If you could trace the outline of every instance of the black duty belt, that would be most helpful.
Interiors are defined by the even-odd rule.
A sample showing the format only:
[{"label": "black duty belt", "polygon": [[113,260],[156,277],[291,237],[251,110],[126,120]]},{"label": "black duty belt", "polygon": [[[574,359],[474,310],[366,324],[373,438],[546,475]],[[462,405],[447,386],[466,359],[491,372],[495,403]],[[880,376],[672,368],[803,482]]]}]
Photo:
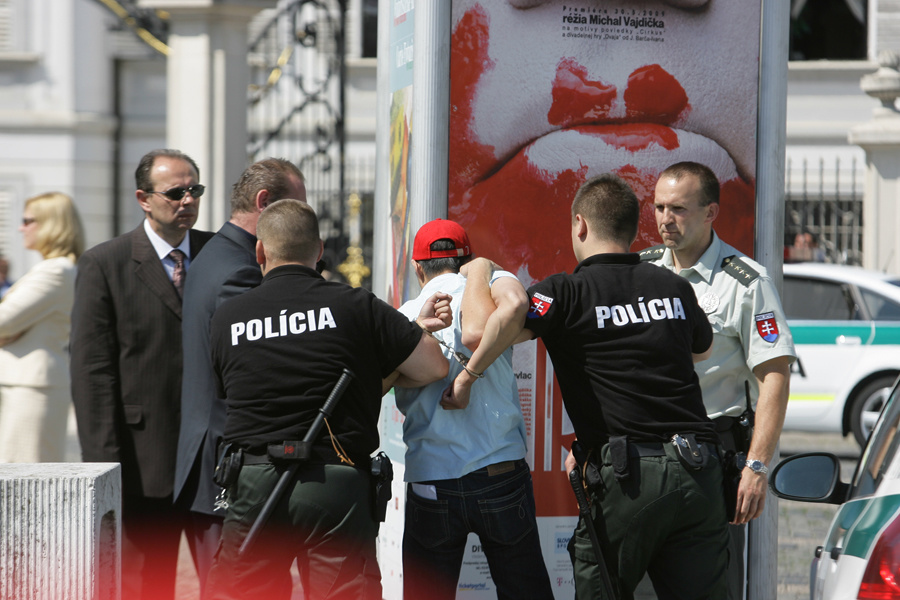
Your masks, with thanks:
[{"label": "black duty belt", "polygon": [[654,457],[665,456],[666,452],[663,443],[657,442],[628,442],[628,453],[629,457]]},{"label": "black duty belt", "polygon": [[245,451],[243,455],[243,465],[250,465],[273,464],[271,458],[264,454],[255,454]]},{"label": "black duty belt", "polygon": [[[665,443],[659,442],[628,442],[628,456],[632,458],[639,457],[657,457],[666,455],[665,445],[672,442]],[[715,446],[707,443],[708,451],[715,456],[719,456]]]},{"label": "black duty belt", "polygon": [[[268,464],[279,465],[289,464],[296,461],[287,459],[273,458],[267,453],[263,453],[253,452],[245,450],[243,453],[243,465],[247,466]],[[303,463],[307,465],[339,465],[343,464],[337,456],[332,458],[328,457],[315,456],[315,457]]]}]

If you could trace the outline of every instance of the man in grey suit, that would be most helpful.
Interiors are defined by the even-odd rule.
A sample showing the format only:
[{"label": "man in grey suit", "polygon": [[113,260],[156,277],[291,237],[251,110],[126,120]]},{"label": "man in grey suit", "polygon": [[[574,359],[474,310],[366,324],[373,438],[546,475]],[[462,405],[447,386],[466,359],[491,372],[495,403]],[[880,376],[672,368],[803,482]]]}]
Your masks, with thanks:
[{"label": "man in grey suit", "polygon": [[256,259],[256,226],[261,212],[269,204],[281,199],[290,198],[307,201],[303,175],[294,164],[284,159],[268,158],[248,167],[233,188],[231,217],[210,241],[205,252],[198,258],[185,289],[184,316],[183,320],[184,374],[181,391],[181,427],[179,435],[174,488],[176,502],[190,510],[186,536],[197,568],[202,591],[221,535],[224,511],[215,511],[215,497],[221,489],[212,480],[216,462],[216,447],[225,425],[225,403],[217,395],[210,355],[209,325],[214,312],[226,300],[260,284],[262,275]]},{"label": "man in grey suit", "polygon": [[154,150],[143,157],[136,171],[136,198],[145,214],[144,222],[134,230],[86,251],[78,262],[70,341],[72,392],[84,462],[121,462],[123,487],[122,572],[123,598],[162,600],[173,597],[179,542],[185,518],[173,505],[172,485],[179,418],[182,369],[181,326],[182,310],[181,291],[189,265],[212,234],[190,230],[196,221],[199,199],[204,191],[195,161],[178,150]]}]

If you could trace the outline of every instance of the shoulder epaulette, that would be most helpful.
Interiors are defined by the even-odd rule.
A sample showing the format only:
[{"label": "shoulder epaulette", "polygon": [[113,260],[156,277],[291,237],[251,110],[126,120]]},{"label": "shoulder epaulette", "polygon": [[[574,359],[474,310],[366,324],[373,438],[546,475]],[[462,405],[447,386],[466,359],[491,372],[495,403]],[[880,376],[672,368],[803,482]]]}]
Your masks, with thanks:
[{"label": "shoulder epaulette", "polygon": [[659,245],[647,248],[639,252],[640,260],[643,262],[657,260],[661,259],[665,251],[666,247],[663,243]]},{"label": "shoulder epaulette", "polygon": [[745,287],[749,286],[753,281],[759,277],[759,273],[740,257],[734,256],[730,256],[723,259],[721,267],[723,271],[736,279]]}]

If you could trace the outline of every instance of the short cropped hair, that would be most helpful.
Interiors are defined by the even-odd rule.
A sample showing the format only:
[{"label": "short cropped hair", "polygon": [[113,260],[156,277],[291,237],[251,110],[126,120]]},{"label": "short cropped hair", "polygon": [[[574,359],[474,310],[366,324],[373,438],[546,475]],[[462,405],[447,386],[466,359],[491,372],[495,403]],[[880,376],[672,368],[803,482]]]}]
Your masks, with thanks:
[{"label": "short cropped hair", "polygon": [[[446,272],[459,273],[461,266],[472,260],[473,255],[462,257],[442,257],[416,261],[422,267],[425,277],[429,279]],[[438,239],[428,246],[432,250],[456,250],[456,243],[449,239]]]},{"label": "short cropped hair", "polygon": [[667,168],[660,174],[659,179],[670,178],[679,181],[687,175],[692,175],[698,178],[700,191],[699,206],[704,207],[714,203],[718,204],[720,191],[719,181],[713,171],[708,167],[699,163],[686,161],[673,164]]},{"label": "short cropped hair", "polygon": [[277,200],[284,199],[288,197],[292,176],[298,178],[301,182],[305,182],[305,178],[297,166],[289,160],[281,158],[266,158],[247,167],[233,187],[231,202],[232,214],[249,213],[255,212],[256,208],[255,202],[258,191],[267,190],[271,196]]},{"label": "short cropped hair", "polygon": [[200,171],[195,161],[188,155],[176,149],[158,149],[147,153],[141,159],[135,172],[136,189],[148,192],[154,191],[151,179],[151,173],[155,160],[159,157],[165,157],[182,160],[190,164],[199,179],[200,175]]},{"label": "short cropped hair", "polygon": [[80,217],[72,199],[67,195],[57,192],[51,192],[32,197],[26,200],[25,205],[31,213],[37,225],[35,237],[35,248],[45,259],[65,256],[76,262],[84,250],[84,232]]},{"label": "short cropped hair", "polygon": [[632,189],[621,179],[615,175],[607,173],[595,177],[584,183],[576,194],[572,206],[572,219],[579,213],[597,236],[602,239],[613,240],[629,246],[634,240],[638,230],[640,208],[638,200]]},{"label": "short cropped hair", "polygon": [[321,241],[316,213],[307,203],[294,199],[283,199],[268,205],[260,215],[257,226],[257,238],[262,242],[268,259],[274,262],[303,263],[313,262],[317,259]]}]

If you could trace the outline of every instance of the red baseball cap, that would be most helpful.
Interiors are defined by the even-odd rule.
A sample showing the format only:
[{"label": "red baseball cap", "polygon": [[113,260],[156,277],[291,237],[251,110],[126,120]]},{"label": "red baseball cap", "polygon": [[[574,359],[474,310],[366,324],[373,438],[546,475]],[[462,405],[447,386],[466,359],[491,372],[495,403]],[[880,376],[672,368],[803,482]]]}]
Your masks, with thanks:
[{"label": "red baseball cap", "polygon": [[[466,257],[472,254],[468,236],[463,227],[452,221],[440,219],[436,219],[423,225],[416,234],[414,241],[413,260],[427,260],[436,258],[457,257]],[[446,238],[454,243],[455,248],[448,250],[430,250],[431,243]]]}]

